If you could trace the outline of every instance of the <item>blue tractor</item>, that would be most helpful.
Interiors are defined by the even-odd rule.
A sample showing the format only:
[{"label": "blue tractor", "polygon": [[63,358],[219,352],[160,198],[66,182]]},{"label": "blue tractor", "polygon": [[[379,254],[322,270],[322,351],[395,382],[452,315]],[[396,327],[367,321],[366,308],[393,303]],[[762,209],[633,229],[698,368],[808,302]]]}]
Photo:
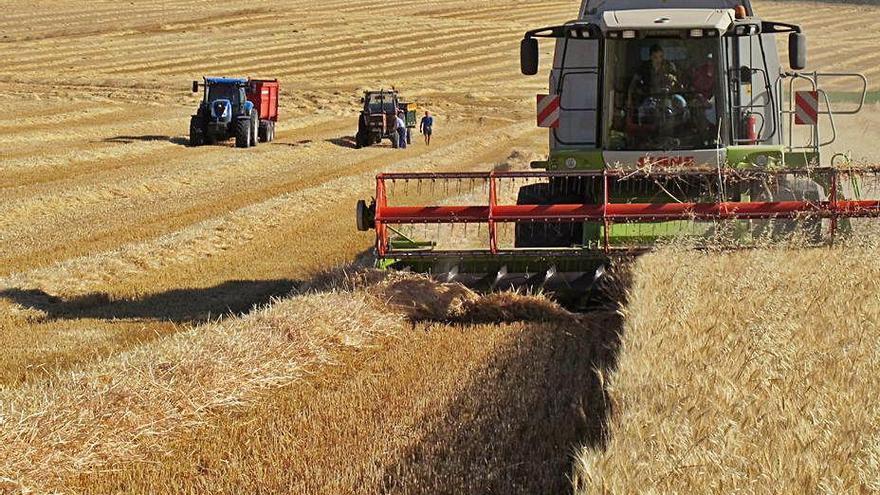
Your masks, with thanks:
[{"label": "blue tractor", "polygon": [[[201,85],[204,90],[203,98],[196,113],[190,119],[190,146],[197,146],[214,143],[235,137],[235,147],[244,148],[257,145],[260,125],[259,111],[247,95],[249,80],[241,78],[219,78],[205,77]],[[192,92],[197,93],[201,84],[197,81],[193,81]]]}]

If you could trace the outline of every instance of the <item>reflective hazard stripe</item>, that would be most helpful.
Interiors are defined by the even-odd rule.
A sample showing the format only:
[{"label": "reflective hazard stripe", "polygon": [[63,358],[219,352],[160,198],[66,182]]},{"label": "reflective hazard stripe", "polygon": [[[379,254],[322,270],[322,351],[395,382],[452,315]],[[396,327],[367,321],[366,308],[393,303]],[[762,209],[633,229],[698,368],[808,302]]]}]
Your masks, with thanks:
[{"label": "reflective hazard stripe", "polygon": [[818,118],[818,91],[799,91],[795,93],[795,124],[800,125],[816,125]]},{"label": "reflective hazard stripe", "polygon": [[543,95],[539,94],[537,97],[537,124],[539,127],[558,128],[560,115],[560,100],[559,95]]}]

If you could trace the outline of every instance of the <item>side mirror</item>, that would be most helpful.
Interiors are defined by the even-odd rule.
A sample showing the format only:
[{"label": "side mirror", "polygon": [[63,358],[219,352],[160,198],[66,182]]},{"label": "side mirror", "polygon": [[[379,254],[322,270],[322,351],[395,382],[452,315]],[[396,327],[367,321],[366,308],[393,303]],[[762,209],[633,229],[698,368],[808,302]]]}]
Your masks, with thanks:
[{"label": "side mirror", "polygon": [[521,51],[520,55],[521,59],[521,72],[525,75],[533,75],[537,74],[539,61],[538,42],[536,38],[526,37],[521,42]]},{"label": "side mirror", "polygon": [[192,84],[192,91],[193,93],[197,93],[199,90],[199,85],[198,81],[193,81]]},{"label": "side mirror", "polygon": [[792,70],[802,70],[806,68],[807,52],[806,37],[805,33],[793,32],[789,35],[788,45],[789,57],[789,64]]}]

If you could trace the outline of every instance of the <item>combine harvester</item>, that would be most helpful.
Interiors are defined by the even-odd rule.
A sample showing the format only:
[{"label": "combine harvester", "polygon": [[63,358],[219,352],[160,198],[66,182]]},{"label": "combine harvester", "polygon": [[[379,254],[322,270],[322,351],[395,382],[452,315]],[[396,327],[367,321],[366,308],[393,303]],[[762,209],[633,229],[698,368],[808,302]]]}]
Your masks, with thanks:
[{"label": "combine harvester", "polygon": [[[854,168],[840,154],[823,164],[819,150],[836,139],[835,117],[861,111],[868,83],[862,74],[806,72],[806,39],[799,26],[757,18],[748,0],[584,0],[578,20],[527,32],[521,43],[521,69],[526,76],[538,73],[538,37],[556,40],[549,95],[538,95],[538,125],[549,128],[550,159],[532,164],[533,171],[438,173],[387,173],[377,176],[375,200],[358,202],[357,218],[359,230],[375,229],[379,266],[424,272],[493,290],[525,285],[574,294],[587,294],[610,257],[639,254],[670,238],[685,238],[697,246],[749,247],[796,234],[811,244],[827,244],[853,227],[855,217],[872,217],[880,214],[880,169]],[[820,82],[852,83],[859,90],[847,109],[832,105],[832,95],[822,89]],[[780,66],[777,37],[787,35],[789,71]],[[426,207],[412,201],[413,191],[431,196]],[[471,243],[468,232],[477,233],[478,245]],[[827,139],[820,135],[820,127],[831,130]],[[448,196],[464,187],[464,196]]]}]

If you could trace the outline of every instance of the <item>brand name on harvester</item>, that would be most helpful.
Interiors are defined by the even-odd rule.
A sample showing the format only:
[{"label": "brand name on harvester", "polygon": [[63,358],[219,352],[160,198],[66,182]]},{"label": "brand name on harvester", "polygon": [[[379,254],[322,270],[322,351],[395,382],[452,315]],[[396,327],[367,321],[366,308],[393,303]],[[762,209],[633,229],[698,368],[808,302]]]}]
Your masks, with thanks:
[{"label": "brand name on harvester", "polygon": [[690,166],[696,163],[694,156],[645,156],[639,158],[637,162],[639,166],[656,166],[660,167],[681,166]]}]

